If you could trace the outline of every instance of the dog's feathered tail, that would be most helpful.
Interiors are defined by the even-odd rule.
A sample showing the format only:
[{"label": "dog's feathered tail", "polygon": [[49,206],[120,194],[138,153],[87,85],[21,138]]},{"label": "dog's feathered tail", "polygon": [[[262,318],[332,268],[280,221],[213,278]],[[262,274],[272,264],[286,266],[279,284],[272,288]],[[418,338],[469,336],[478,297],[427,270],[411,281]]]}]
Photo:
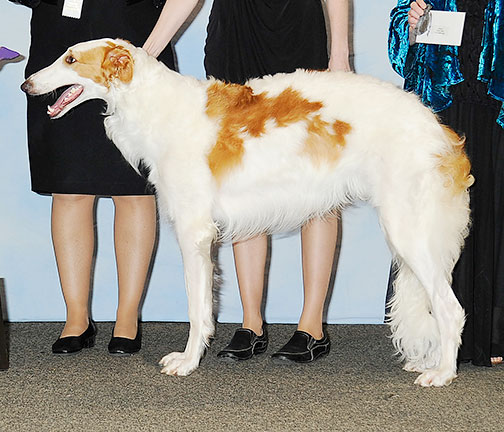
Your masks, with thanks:
[{"label": "dog's feathered tail", "polygon": [[440,355],[440,341],[438,325],[431,313],[431,304],[426,291],[415,275],[406,264],[396,260],[394,264],[396,270],[393,283],[394,294],[388,305],[390,310],[386,320],[391,327],[392,341],[401,361],[406,360],[405,369],[420,372],[437,366]]}]

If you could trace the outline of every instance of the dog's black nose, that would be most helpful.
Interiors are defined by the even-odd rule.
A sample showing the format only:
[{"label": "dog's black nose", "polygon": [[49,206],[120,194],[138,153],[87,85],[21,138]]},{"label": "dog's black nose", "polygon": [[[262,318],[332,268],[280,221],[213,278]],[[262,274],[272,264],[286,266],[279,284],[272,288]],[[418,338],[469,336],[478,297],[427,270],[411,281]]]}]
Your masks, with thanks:
[{"label": "dog's black nose", "polygon": [[28,94],[30,94],[31,91],[33,86],[30,80],[26,80],[20,87],[22,91]]}]

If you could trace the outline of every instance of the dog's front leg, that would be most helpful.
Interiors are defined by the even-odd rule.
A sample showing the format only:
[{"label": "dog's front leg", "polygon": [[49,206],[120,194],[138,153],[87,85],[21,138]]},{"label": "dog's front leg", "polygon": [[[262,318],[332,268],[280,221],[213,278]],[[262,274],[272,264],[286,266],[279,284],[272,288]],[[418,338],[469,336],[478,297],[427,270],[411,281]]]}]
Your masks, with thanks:
[{"label": "dog's front leg", "polygon": [[190,324],[189,338],[184,352],[174,352],[163,357],[160,363],[163,367],[161,372],[170,375],[187,376],[197,368],[212,335],[214,331],[214,320],[212,314],[212,297],[213,265],[211,259],[211,247],[216,234],[216,228],[211,219],[200,220],[190,223],[176,224],[177,235],[183,258],[188,304],[188,312]]}]

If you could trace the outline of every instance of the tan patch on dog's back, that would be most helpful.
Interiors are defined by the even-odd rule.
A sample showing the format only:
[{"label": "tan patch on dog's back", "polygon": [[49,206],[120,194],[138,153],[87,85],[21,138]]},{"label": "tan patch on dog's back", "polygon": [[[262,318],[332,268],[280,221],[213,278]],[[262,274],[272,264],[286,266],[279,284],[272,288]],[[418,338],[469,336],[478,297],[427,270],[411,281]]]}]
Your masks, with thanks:
[{"label": "tan patch on dog's back", "polygon": [[241,162],[244,151],[242,134],[246,133],[253,137],[258,137],[266,132],[267,121],[274,121],[277,127],[285,127],[304,120],[307,124],[309,136],[305,144],[307,153],[317,159],[326,158],[332,160],[336,159],[345,140],[345,136],[352,128],[346,123],[337,121],[333,125],[333,132],[329,132],[328,128],[329,124],[321,120],[319,115],[311,117],[312,114],[320,110],[323,106],[322,102],[309,100],[302,97],[299,92],[289,87],[275,97],[267,97],[264,93],[254,94],[252,88],[240,85],[215,82],[207,90],[207,103],[206,110],[207,116],[220,120],[220,128],[216,143],[208,156],[208,163],[213,175],[218,179],[226,172]]},{"label": "tan patch on dog's back", "polygon": [[451,144],[450,150],[446,153],[442,155],[437,155],[439,159],[439,171],[445,176],[446,180],[445,186],[451,188],[454,194],[458,194],[463,192],[474,183],[474,177],[470,174],[471,166],[470,162],[464,150],[465,141],[465,137],[460,137],[450,128],[444,125],[441,125],[448,140]]},{"label": "tan patch on dog's back", "polygon": [[346,135],[352,131],[351,125],[345,122],[337,120],[332,124],[332,133],[329,128],[330,124],[322,119],[317,115],[308,123],[308,131],[309,135],[305,143],[305,152],[311,156],[315,162],[319,163],[323,161],[327,161],[334,162],[339,158],[346,143]]},{"label": "tan patch on dog's back", "polygon": [[67,64],[68,67],[72,67],[80,76],[90,79],[99,84],[109,87],[111,80],[118,79],[125,83],[131,82],[133,75],[133,66],[134,62],[131,54],[125,47],[108,42],[107,46],[97,47],[89,50],[73,52],[71,49],[68,54],[64,59],[65,63],[70,56],[75,58],[76,62]]}]

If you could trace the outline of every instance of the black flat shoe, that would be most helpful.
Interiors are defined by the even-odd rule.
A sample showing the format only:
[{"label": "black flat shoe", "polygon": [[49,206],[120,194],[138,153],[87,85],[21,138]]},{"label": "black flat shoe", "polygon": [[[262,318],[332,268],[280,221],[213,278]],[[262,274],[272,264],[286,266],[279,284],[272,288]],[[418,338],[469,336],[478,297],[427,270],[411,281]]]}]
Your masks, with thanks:
[{"label": "black flat shoe", "polygon": [[261,336],[257,336],[252,330],[244,328],[240,328],[236,330],[234,335],[229,344],[221,351],[216,356],[223,359],[240,360],[246,360],[251,358],[255,355],[263,353],[266,351],[268,344],[268,336],[265,328],[263,328],[263,333]]},{"label": "black flat shoe", "polygon": [[133,354],[138,352],[141,348],[141,334],[140,323],[137,329],[137,333],[135,339],[131,339],[122,337],[114,337],[113,335],[114,329],[112,332],[112,337],[108,345],[108,351],[111,355],[124,356]]},{"label": "black flat shoe", "polygon": [[60,338],[52,345],[52,350],[53,354],[72,354],[80,352],[84,348],[92,348],[95,344],[95,339],[97,331],[96,327],[93,321],[89,319],[89,324],[87,329],[79,336],[71,336]]},{"label": "black flat shoe", "polygon": [[302,331],[297,330],[288,342],[277,352],[272,355],[272,358],[276,360],[289,361],[300,363],[309,363],[324,355],[328,354],[330,350],[330,341],[328,335],[324,333],[323,337],[321,339],[317,340],[307,333]]}]

